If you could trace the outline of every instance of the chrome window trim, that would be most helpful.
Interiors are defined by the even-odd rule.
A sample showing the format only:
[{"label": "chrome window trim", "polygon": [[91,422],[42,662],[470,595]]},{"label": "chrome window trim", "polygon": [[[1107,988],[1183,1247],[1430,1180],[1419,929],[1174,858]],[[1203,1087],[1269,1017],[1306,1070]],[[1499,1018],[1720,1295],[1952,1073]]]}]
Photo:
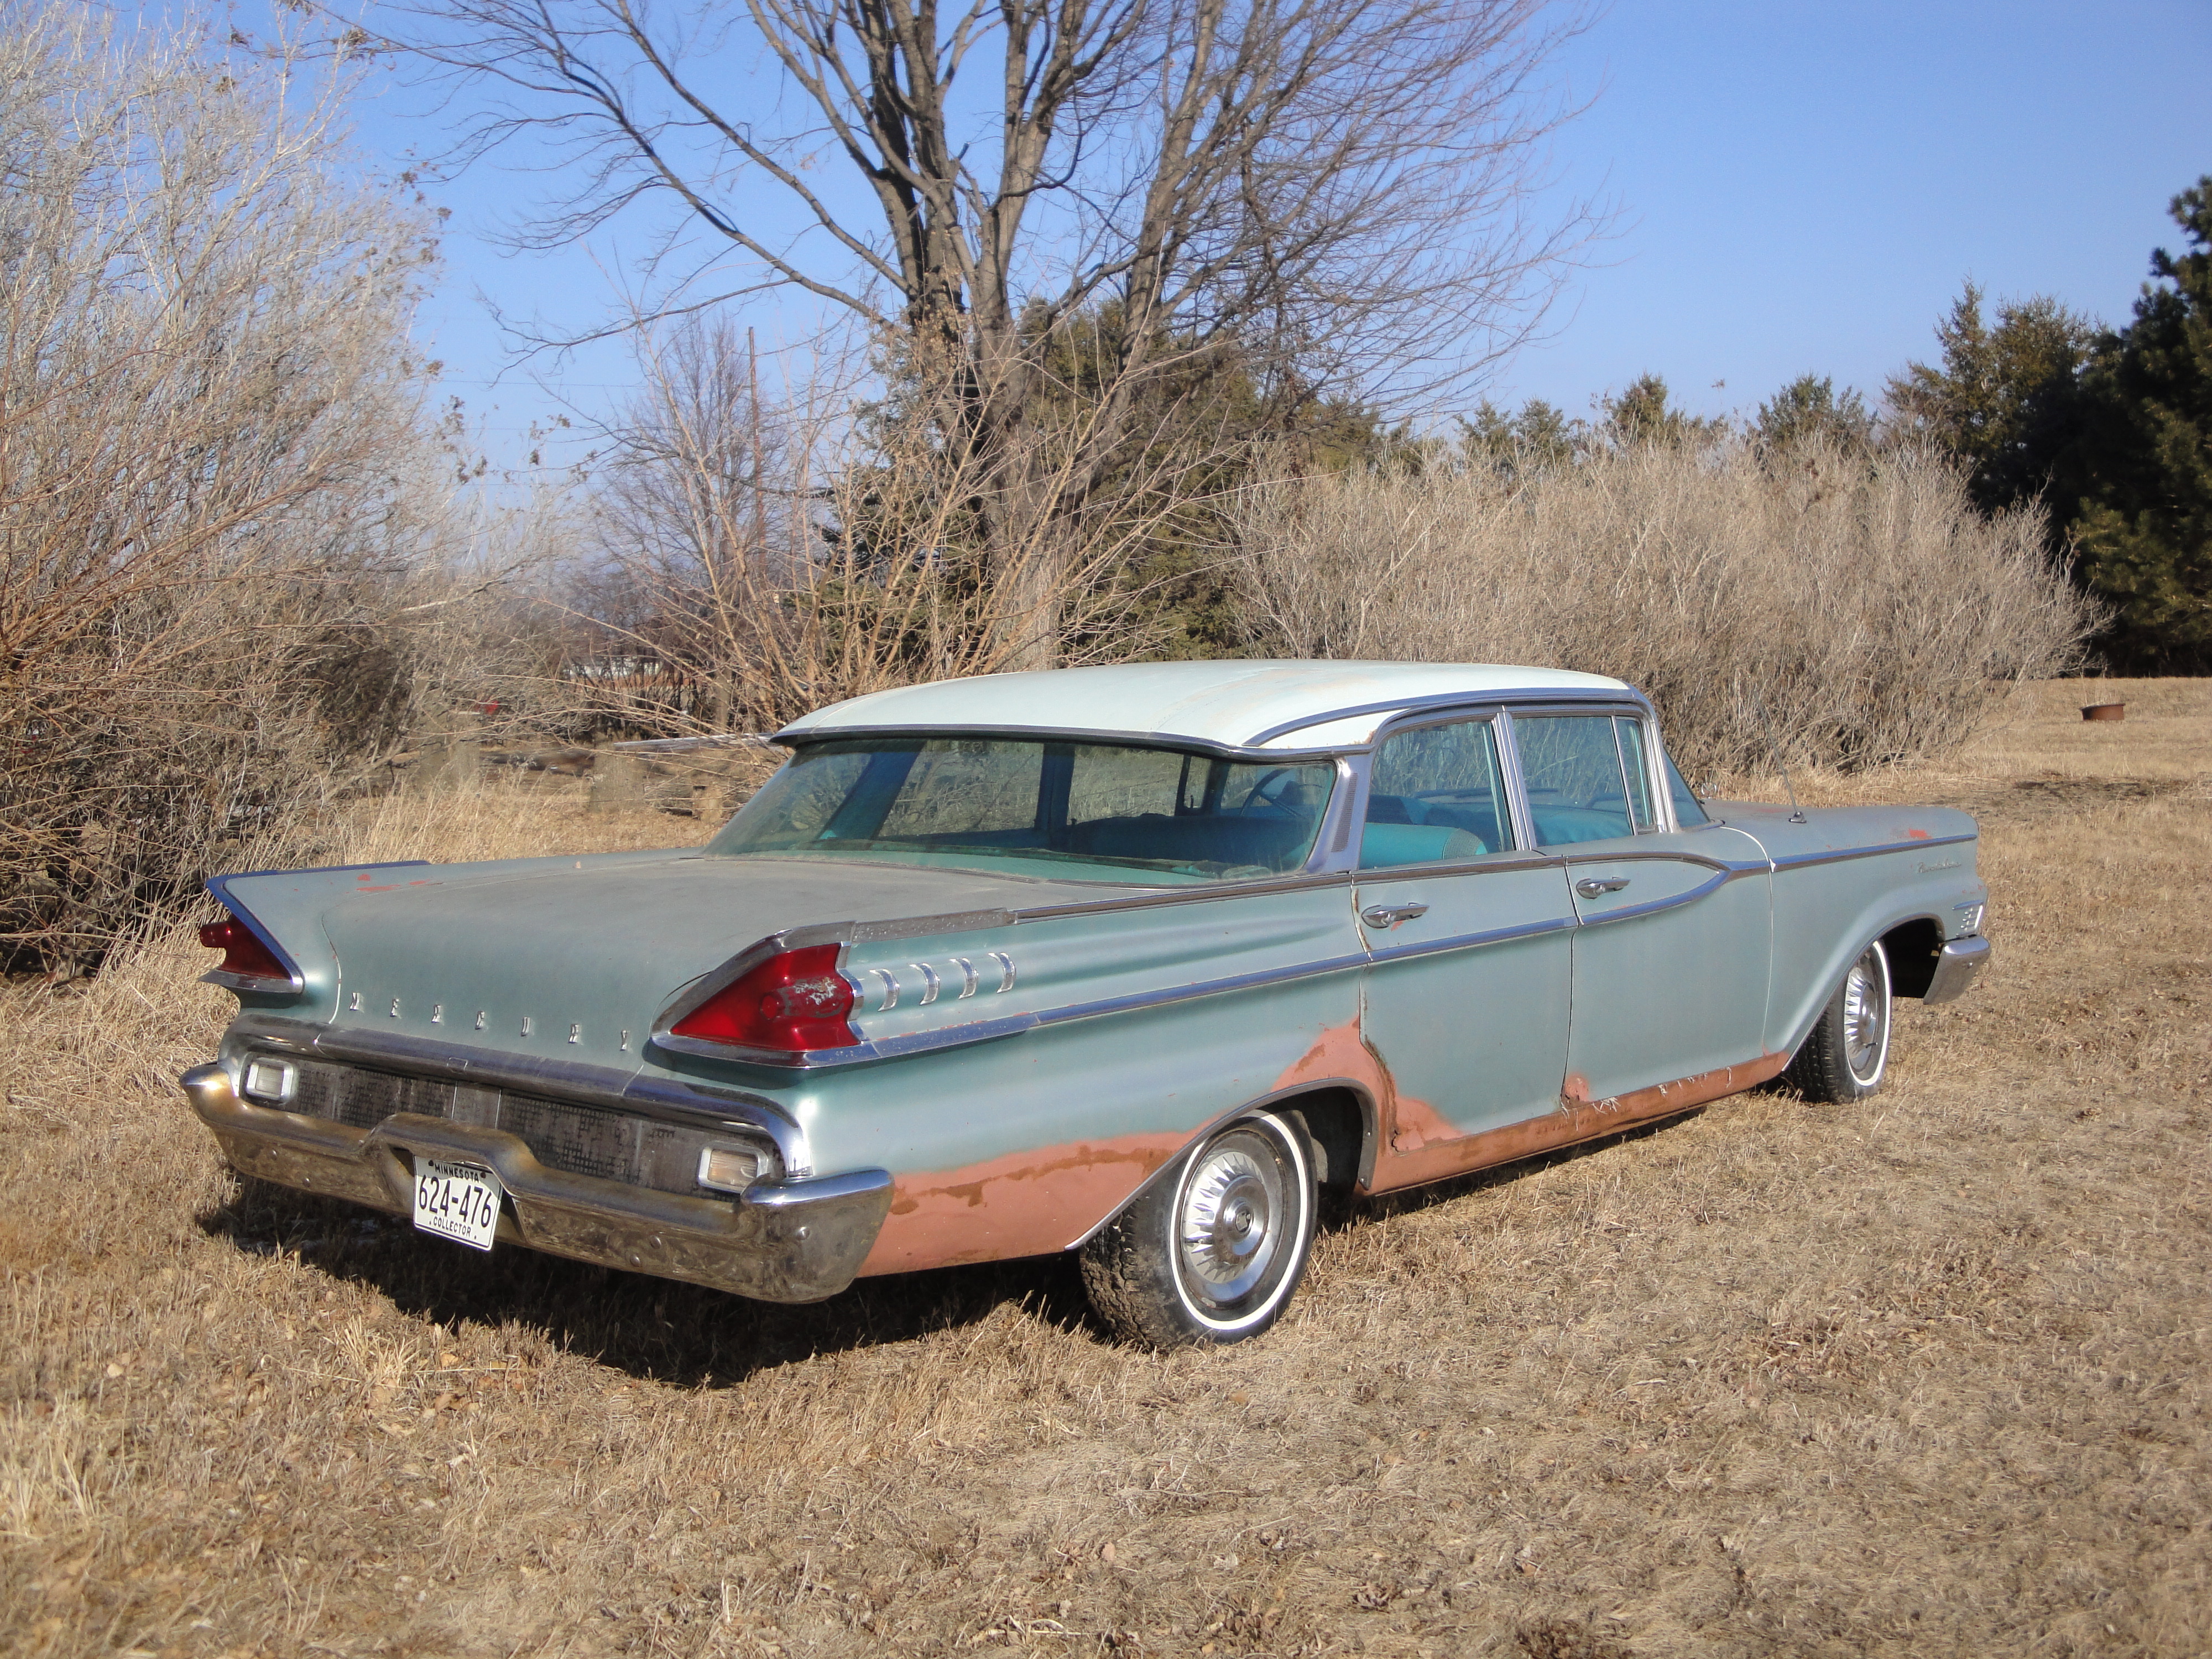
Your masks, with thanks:
[{"label": "chrome window trim", "polygon": [[1356,867],[1358,854],[1357,818],[1353,810],[1355,803],[1364,803],[1370,757],[1364,756],[1338,756],[1334,761],[1335,781],[1304,873],[1310,876],[1334,873]]},{"label": "chrome window trim", "polygon": [[780,730],[767,740],[793,750],[812,743],[873,738],[989,738],[1035,742],[1076,741],[1195,752],[1243,761],[1318,760],[1372,749],[1381,732],[1364,744],[1322,745],[1305,749],[1274,749],[1265,745],[1290,733],[1368,714],[1415,714],[1467,707],[1500,708],[1524,703],[1630,705],[1648,714],[1649,701],[1632,688],[1577,690],[1559,688],[1451,692],[1412,700],[1398,699],[1317,711],[1263,730],[1240,744],[1170,732],[1124,731],[1091,727],[1054,727],[1004,725],[856,726]]},{"label": "chrome window trim", "polygon": [[816,744],[880,739],[903,741],[985,739],[1044,744],[1060,742],[1086,743],[1201,755],[1243,763],[1311,763],[1332,759],[1344,750],[1340,744],[1301,749],[1262,749],[1255,743],[1240,745],[1179,734],[1106,729],[982,725],[933,725],[926,726],[860,726],[775,734],[769,740],[794,750]]},{"label": "chrome window trim", "polygon": [[[1512,742],[1511,769],[1520,811],[1526,814],[1527,845],[1534,849],[1557,853],[1566,858],[1575,856],[1565,849],[1592,843],[1565,842],[1556,848],[1541,847],[1535,834],[1533,814],[1520,759],[1517,729],[1512,725],[1511,715],[1517,714],[1534,718],[1548,715],[1626,717],[1649,722],[1653,717],[1650,705],[1638,696],[1611,694],[1604,697],[1588,696],[1579,703],[1554,696],[1530,700],[1524,705],[1508,711],[1507,732]],[[1612,732],[1625,791],[1626,787],[1625,762],[1619,762],[1620,748],[1618,732]],[[1633,830],[1633,815],[1625,797],[1624,813],[1632,823],[1632,836],[1657,832]],[[1650,732],[1647,726],[1647,770]]]},{"label": "chrome window trim", "polygon": [[[1648,713],[1649,705],[1640,694],[1625,687],[1578,691],[1558,688],[1449,693],[1410,701],[1400,700],[1350,707],[1296,720],[1263,731],[1248,741],[1256,747],[1290,732],[1371,714],[1397,713],[1412,716],[1464,708],[1501,708],[1526,702],[1571,704],[1580,702],[1630,703]],[[1397,723],[1394,720],[1385,723],[1364,747],[1378,745],[1388,730]]]},{"label": "chrome window trim", "polygon": [[[1496,697],[1486,697],[1478,702],[1457,702],[1411,711],[1379,726],[1370,746],[1361,753],[1365,765],[1358,804],[1358,821],[1364,830],[1369,796],[1371,793],[1373,761],[1386,743],[1403,732],[1479,721],[1490,723],[1506,797],[1507,817],[1516,845],[1485,856],[1487,860],[1508,854],[1521,857],[1536,850],[1528,824],[1516,753],[1510,741],[1511,714]],[[1385,871],[1438,872],[1469,867],[1465,861],[1382,866],[1373,872],[1359,868],[1356,845],[1352,855],[1352,869],[1360,876],[1376,876]],[[1485,864],[1483,868],[1516,868],[1521,865]]]}]

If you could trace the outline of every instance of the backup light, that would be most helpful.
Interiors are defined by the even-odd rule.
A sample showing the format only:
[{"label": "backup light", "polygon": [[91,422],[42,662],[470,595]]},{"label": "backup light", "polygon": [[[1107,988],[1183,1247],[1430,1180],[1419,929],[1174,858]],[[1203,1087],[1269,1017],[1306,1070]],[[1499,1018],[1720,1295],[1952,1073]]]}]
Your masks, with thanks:
[{"label": "backup light", "polygon": [[715,1146],[702,1150],[696,1180],[699,1185],[711,1189],[740,1194],[757,1182],[774,1174],[774,1157],[764,1149],[751,1146]]},{"label": "backup light", "polygon": [[860,1040],[848,1022],[855,1000],[850,985],[836,969],[840,946],[827,945],[787,951],[767,959],[714,994],[672,1025],[670,1035],[740,1048],[791,1054],[854,1045]]},{"label": "backup light", "polygon": [[295,1067],[288,1061],[256,1056],[248,1062],[243,1071],[242,1091],[248,1097],[270,1103],[281,1103],[290,1098],[295,1088],[297,1074]]},{"label": "backup light", "polygon": [[235,989],[292,988],[295,975],[258,937],[234,915],[219,921],[202,926],[198,932],[203,946],[224,951],[224,958],[212,972]]}]

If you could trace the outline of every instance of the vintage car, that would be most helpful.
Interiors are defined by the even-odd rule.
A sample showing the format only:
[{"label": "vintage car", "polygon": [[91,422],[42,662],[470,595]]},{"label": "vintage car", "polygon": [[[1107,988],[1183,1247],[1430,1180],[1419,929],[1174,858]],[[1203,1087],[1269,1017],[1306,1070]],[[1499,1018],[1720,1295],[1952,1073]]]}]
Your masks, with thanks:
[{"label": "vintage car", "polygon": [[225,876],[209,884],[228,918],[202,931],[241,1006],[216,1059],[182,1081],[232,1164],[252,1176],[392,1212],[468,1247],[517,1245],[786,1303],[830,1297],[860,1277],[1073,1250],[1103,1322],[1146,1345],[1234,1341],[1267,1328],[1302,1277],[1322,1193],[1381,1194],[1610,1134],[1788,1074],[1808,1097],[1850,1101],[1883,1082],[1894,997],[1954,998],[1987,961],[1974,821],[1955,810],[1699,803],[1667,756],[1650,704],[1617,679],[1499,666],[1228,660],[1100,667],[969,678],[870,695],[807,715],[775,735],[788,761],[703,848],[442,866],[417,863]]}]

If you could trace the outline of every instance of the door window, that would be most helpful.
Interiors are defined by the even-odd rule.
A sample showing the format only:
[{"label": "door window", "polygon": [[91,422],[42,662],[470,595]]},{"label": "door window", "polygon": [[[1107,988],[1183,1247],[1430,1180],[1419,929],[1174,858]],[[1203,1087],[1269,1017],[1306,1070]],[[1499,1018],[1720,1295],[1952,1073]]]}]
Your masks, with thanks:
[{"label": "door window", "polygon": [[1634,832],[1631,801],[1614,718],[1609,715],[1515,715],[1516,741],[1539,846],[1550,847],[1629,836]]},{"label": "door window", "polygon": [[1711,820],[1694,793],[1684,779],[1671,757],[1662,756],[1671,803],[1678,825],[1686,827],[1708,823]]},{"label": "door window", "polygon": [[1493,726],[1485,719],[1402,731],[1387,738],[1375,757],[1361,847],[1360,867],[1366,869],[1460,860],[1510,848],[1514,845]]}]

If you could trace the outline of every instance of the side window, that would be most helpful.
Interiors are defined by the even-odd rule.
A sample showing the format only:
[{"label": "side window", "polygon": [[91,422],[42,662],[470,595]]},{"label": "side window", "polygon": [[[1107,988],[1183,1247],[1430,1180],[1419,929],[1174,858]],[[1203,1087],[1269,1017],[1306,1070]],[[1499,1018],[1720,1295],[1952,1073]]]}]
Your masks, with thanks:
[{"label": "side window", "polygon": [[1684,827],[1710,823],[1710,817],[1670,757],[1662,754],[1664,769],[1676,823]]},{"label": "side window", "polygon": [[1510,848],[1514,845],[1493,726],[1486,720],[1470,720],[1400,732],[1387,738],[1375,757],[1361,846],[1360,867],[1371,869],[1468,858]]},{"label": "side window", "polygon": [[1635,830],[1639,832],[1654,831],[1661,826],[1650,794],[1643,725],[1638,719],[1621,715],[1614,720],[1627,786],[1627,798]]},{"label": "side window", "polygon": [[1610,715],[1516,715],[1513,727],[1539,846],[1550,847],[1628,836],[1634,832],[1615,721]]}]

